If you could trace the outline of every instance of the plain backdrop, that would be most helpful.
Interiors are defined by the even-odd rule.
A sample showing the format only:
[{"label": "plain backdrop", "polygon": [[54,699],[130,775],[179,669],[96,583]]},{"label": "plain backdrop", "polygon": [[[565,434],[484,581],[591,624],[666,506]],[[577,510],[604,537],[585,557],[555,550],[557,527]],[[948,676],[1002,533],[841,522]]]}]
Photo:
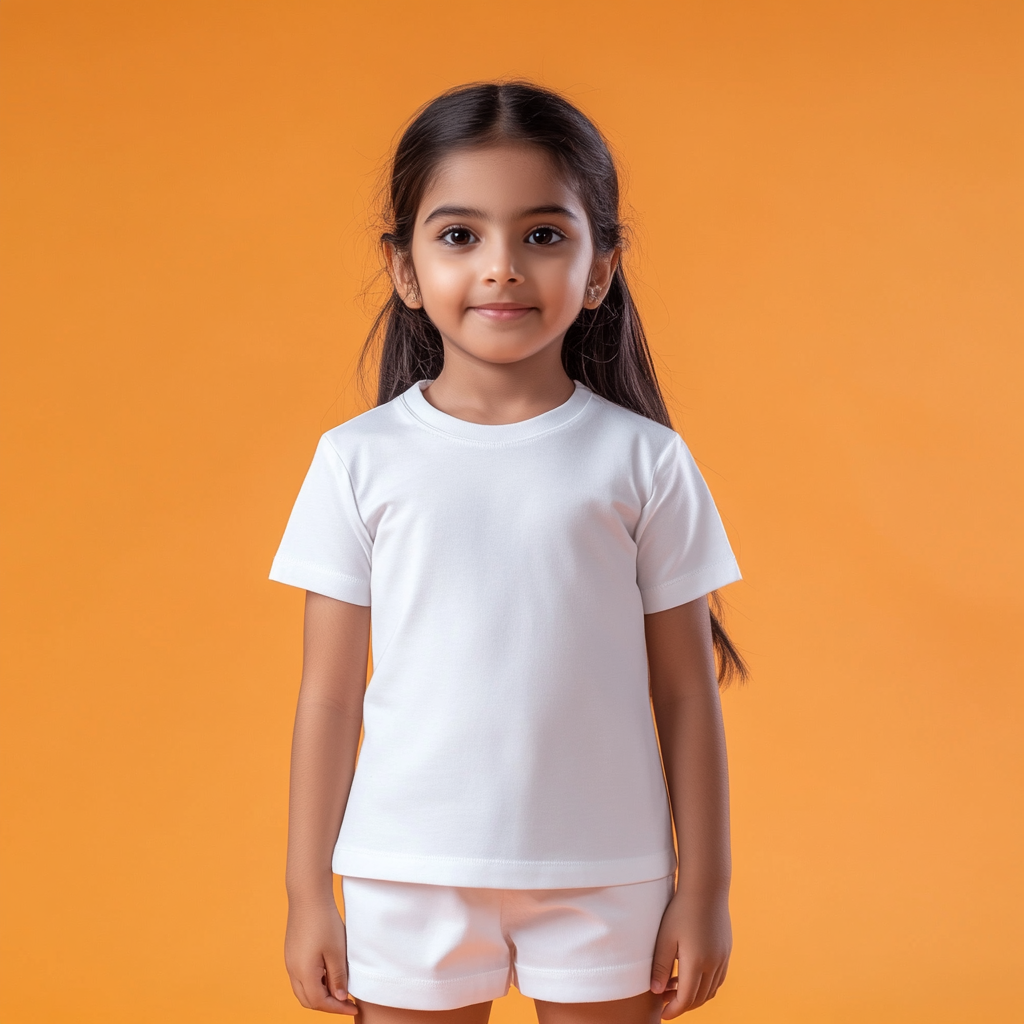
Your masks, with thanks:
[{"label": "plain backdrop", "polygon": [[[563,91],[601,124],[622,164],[633,240],[628,257],[673,415],[715,494],[746,579],[726,590],[730,627],[752,666],[751,684],[724,693],[733,791],[735,949],[727,985],[698,1016],[709,1024],[1016,1024],[1024,1015],[1021,603],[1024,118],[1024,8],[1017,2],[742,0],[378,3],[314,0],[86,3],[6,0],[0,9],[2,176],[4,791],[2,1020],[8,1024],[283,1024],[314,1019],[292,997],[282,962],[287,759],[300,664],[302,595],[265,577],[318,434],[366,407],[352,376],[377,293],[372,206],[379,172],[403,122],[439,90],[470,80],[520,74]],[[496,1022],[530,1021],[533,1007],[515,994],[495,1005]]]}]

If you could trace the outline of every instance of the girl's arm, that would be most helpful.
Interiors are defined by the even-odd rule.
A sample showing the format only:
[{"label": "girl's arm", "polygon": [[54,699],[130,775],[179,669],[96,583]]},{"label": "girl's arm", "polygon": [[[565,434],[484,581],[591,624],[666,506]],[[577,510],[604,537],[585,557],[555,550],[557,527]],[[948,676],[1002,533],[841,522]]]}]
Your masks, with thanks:
[{"label": "girl's arm", "polygon": [[351,1015],[358,1011],[347,995],[345,930],[334,899],[331,860],[352,782],[360,734],[368,652],[370,609],[307,592],[305,609],[303,668],[292,743],[286,882],[289,906],[284,958],[294,992],[304,1007]]},{"label": "girl's arm", "polygon": [[666,993],[674,960],[678,959],[678,989],[664,1008],[663,1017],[671,1018],[712,998],[726,975],[732,943],[728,896],[731,874],[728,779],[724,731],[713,651],[709,611],[706,597],[644,617],[653,704],[679,850],[679,868],[676,894],[664,915],[657,940],[651,986],[655,993]]}]

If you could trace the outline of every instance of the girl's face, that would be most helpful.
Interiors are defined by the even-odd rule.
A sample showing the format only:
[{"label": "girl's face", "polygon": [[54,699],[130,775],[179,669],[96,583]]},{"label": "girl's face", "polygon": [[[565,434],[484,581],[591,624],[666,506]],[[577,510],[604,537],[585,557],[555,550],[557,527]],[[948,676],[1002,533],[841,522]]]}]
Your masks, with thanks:
[{"label": "girl's face", "polygon": [[441,163],[421,202],[414,228],[410,260],[387,255],[397,290],[409,307],[423,308],[446,342],[471,357],[491,363],[511,363],[526,359],[553,345],[559,346],[582,307],[597,308],[607,291],[619,254],[597,255],[584,208],[570,187],[564,182],[551,158],[541,148],[506,145],[457,151]]}]

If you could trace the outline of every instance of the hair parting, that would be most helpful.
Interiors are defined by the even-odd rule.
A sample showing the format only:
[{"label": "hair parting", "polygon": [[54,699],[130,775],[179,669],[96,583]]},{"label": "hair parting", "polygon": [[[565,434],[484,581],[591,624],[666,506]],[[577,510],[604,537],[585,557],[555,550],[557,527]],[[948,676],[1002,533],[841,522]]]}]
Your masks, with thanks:
[{"label": "hair parting", "polygon": [[[624,231],[620,216],[618,174],[610,151],[598,128],[579,110],[560,95],[522,80],[468,84],[445,92],[421,108],[403,132],[390,163],[383,204],[386,229],[379,240],[403,257],[409,253],[419,205],[440,162],[456,150],[504,143],[537,147],[547,152],[575,190],[586,211],[596,251],[604,255],[623,245]],[[562,361],[567,374],[603,398],[670,428],[671,421],[657,378],[642,322],[620,259],[605,299],[597,309],[582,309],[563,340]],[[435,379],[443,368],[444,352],[440,334],[423,309],[409,309],[394,288],[374,320],[360,359],[361,370],[374,363],[377,368],[376,404],[387,403],[422,379]],[[720,597],[712,593],[708,599],[719,686],[747,679],[747,667],[722,625]]]}]

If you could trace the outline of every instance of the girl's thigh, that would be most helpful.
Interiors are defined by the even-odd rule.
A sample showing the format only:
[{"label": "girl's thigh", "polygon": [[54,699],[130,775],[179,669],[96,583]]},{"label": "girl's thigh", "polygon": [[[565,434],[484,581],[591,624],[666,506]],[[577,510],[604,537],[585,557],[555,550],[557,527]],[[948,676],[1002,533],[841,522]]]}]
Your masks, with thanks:
[{"label": "girl's thigh", "polygon": [[637,996],[612,1001],[581,1003],[563,1003],[535,1000],[539,1024],[659,1024],[665,1003],[664,996],[645,991]]},{"label": "girl's thigh", "polygon": [[[535,1000],[539,1024],[659,1024],[661,1012],[665,1004],[664,997],[649,992],[625,999],[601,1002],[575,1003],[563,1003]],[[352,1024],[488,1024],[492,1002],[484,1002],[451,1010],[435,1011],[410,1010],[369,1003],[359,1000],[360,1012]]]},{"label": "girl's thigh", "polygon": [[491,1007],[490,1001],[470,1005],[450,1010],[418,1010],[404,1009],[375,1004],[359,1000],[359,1014],[352,1019],[354,1024],[487,1024]]}]

